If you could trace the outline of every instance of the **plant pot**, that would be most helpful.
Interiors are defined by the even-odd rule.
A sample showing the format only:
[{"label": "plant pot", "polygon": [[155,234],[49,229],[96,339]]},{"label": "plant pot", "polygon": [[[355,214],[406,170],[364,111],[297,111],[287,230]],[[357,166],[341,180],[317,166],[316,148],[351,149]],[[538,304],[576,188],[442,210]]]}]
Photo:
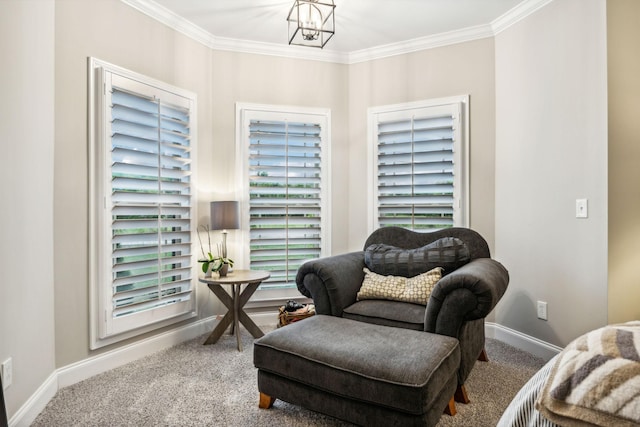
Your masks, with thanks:
[{"label": "plant pot", "polygon": [[220,269],[219,272],[220,277],[226,277],[228,273],[229,265],[230,264],[224,263]]},{"label": "plant pot", "polygon": [[[213,271],[214,263],[209,261],[210,260],[203,259],[199,259],[198,261],[199,263],[203,263],[203,267],[202,265],[201,269],[204,273],[204,277],[207,278],[211,278],[212,276]],[[208,263],[206,265],[206,269],[205,271],[204,263]]]},{"label": "plant pot", "polygon": [[208,265],[207,272],[206,270],[204,278],[211,278],[212,276],[212,272],[213,262],[210,262]]}]

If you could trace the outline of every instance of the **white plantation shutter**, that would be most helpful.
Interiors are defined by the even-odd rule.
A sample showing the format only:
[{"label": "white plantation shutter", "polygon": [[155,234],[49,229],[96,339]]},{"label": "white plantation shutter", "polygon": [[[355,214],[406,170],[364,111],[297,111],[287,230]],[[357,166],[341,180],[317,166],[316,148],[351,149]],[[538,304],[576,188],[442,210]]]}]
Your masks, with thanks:
[{"label": "white plantation shutter", "polygon": [[329,223],[322,215],[327,204],[325,193],[325,152],[327,129],[326,119],[321,116],[290,113],[254,112],[245,112],[246,146],[246,195],[248,210],[249,269],[268,270],[272,276],[260,286],[260,290],[295,288],[295,278],[298,268],[305,260],[322,257]]},{"label": "white plantation shutter", "polygon": [[446,228],[466,223],[464,214],[465,186],[463,177],[467,174],[464,168],[464,152],[463,111],[460,101],[445,105],[423,106],[415,105],[411,108],[396,106],[374,113],[372,118],[375,150],[374,183],[375,210],[374,227],[398,226],[418,231],[423,231]]},{"label": "white plantation shutter", "polygon": [[101,237],[96,243],[99,267],[98,280],[99,306],[97,340],[103,339],[145,326],[172,319],[179,320],[194,313],[192,235],[194,229],[192,151],[192,117],[195,107],[195,99],[155,84],[148,84],[105,69],[98,69],[101,94],[97,101],[102,105],[100,148],[96,149],[101,165],[101,176],[96,179],[104,203],[99,213],[98,227],[102,228]]}]

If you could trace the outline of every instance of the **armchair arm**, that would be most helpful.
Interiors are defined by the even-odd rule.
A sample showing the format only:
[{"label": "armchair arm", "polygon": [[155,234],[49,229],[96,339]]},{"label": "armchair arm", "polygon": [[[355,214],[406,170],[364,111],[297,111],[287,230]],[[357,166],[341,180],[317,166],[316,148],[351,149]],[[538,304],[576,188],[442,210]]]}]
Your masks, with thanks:
[{"label": "armchair arm", "polygon": [[478,258],[461,267],[442,278],[432,291],[427,307],[425,318],[425,331],[456,337],[463,322],[484,318],[490,313],[507,289],[509,278],[507,270],[498,262],[489,258]]},{"label": "armchair arm", "polygon": [[316,313],[337,316],[342,316],[343,309],[356,301],[356,297],[364,279],[364,251],[359,251],[309,261],[303,264],[297,272],[296,281],[298,289],[302,294],[313,299]]}]

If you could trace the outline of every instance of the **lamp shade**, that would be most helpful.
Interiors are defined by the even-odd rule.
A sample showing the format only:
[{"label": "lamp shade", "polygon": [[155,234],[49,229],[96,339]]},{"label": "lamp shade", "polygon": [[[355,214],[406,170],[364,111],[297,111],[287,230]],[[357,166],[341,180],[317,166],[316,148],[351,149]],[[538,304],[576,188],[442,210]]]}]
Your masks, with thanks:
[{"label": "lamp shade", "polygon": [[235,201],[215,201],[210,203],[210,225],[212,230],[219,230],[238,229],[240,226],[239,222],[240,218],[239,213],[239,202]]}]

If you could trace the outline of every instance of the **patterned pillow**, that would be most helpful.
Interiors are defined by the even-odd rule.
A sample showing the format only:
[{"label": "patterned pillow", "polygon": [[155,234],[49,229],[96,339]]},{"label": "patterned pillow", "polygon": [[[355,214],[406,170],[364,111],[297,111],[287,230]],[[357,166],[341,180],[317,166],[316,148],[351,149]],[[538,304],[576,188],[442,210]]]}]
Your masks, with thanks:
[{"label": "patterned pillow", "polygon": [[430,271],[411,278],[395,276],[386,276],[377,274],[372,272],[368,269],[364,267],[365,277],[363,283],[357,295],[357,300],[372,299],[379,299],[399,301],[425,305],[427,304],[431,292],[442,276],[442,268],[436,267]]},{"label": "patterned pillow", "polygon": [[379,274],[412,277],[430,270],[436,267],[443,267],[443,276],[469,262],[471,258],[469,250],[463,241],[454,237],[444,237],[419,248],[411,249],[405,249],[383,244],[373,244],[365,249],[365,265],[372,271]]}]

